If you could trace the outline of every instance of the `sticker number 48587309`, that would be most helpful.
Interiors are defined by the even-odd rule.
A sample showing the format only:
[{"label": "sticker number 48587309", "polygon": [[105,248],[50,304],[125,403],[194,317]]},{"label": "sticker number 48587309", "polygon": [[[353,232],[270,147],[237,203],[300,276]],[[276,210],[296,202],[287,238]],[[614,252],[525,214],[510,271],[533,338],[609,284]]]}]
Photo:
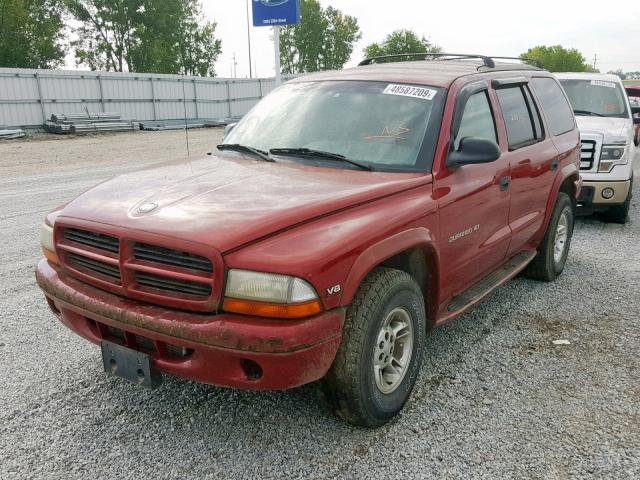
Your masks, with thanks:
[{"label": "sticker number 48587309", "polygon": [[393,84],[389,84],[383,92],[383,94],[404,96],[416,98],[426,100],[432,100],[437,93],[437,91],[429,88],[416,86]]}]

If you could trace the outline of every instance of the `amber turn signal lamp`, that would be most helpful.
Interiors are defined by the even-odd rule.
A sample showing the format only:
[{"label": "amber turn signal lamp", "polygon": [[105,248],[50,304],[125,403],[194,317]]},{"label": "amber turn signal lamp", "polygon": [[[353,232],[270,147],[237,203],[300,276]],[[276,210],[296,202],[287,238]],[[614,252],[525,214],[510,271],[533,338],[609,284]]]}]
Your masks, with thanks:
[{"label": "amber turn signal lamp", "polygon": [[318,313],[322,310],[319,300],[315,300],[303,303],[295,304],[278,304],[236,299],[230,298],[225,298],[223,305],[223,309],[227,312],[237,313],[254,316],[273,318],[289,318],[293,319],[309,317]]},{"label": "amber turn signal lamp", "polygon": [[59,265],[59,259],[56,253],[45,248],[42,248],[43,253],[46,258],[52,263]]}]

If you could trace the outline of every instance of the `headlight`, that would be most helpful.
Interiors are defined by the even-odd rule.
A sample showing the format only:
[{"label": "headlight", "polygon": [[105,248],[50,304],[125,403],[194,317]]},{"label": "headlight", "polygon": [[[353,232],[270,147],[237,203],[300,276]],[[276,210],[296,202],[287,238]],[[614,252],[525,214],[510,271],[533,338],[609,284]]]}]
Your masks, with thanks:
[{"label": "headlight", "polygon": [[313,315],[321,311],[321,305],[317,294],[312,286],[302,279],[291,276],[232,269],[228,273],[223,307],[225,311],[265,317],[288,318],[300,318]]},{"label": "headlight", "polygon": [[47,259],[53,263],[59,264],[59,262],[55,249],[53,227],[45,222],[43,222],[41,229],[40,241],[43,253]]},{"label": "headlight", "polygon": [[621,164],[625,164],[627,160],[625,155],[626,151],[626,144],[621,144],[619,145],[603,145],[600,157],[600,162],[598,171],[602,173],[607,173],[611,171],[615,165]]}]

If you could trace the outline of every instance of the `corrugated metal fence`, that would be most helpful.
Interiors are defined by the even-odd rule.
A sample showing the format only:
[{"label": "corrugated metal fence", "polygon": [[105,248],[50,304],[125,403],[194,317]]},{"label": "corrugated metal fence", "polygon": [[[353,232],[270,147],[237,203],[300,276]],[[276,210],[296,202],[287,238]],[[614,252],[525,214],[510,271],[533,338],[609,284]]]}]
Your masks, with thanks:
[{"label": "corrugated metal fence", "polygon": [[19,127],[34,127],[42,125],[53,113],[108,112],[118,112],[125,118],[135,120],[160,120],[183,119],[185,115],[185,104],[187,118],[211,119],[244,115],[264,96],[275,87],[275,79],[236,79],[201,77],[185,77],[177,75],[76,71],[17,69],[0,68],[0,125]]}]

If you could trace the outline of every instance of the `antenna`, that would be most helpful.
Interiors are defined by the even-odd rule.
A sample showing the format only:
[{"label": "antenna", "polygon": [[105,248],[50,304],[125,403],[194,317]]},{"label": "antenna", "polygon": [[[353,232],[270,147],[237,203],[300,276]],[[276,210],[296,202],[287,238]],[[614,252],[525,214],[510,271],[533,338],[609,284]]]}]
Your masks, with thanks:
[{"label": "antenna", "polygon": [[183,75],[182,83],[183,97],[184,117],[185,127],[184,125],[185,131],[187,154],[188,158],[190,156],[189,139],[188,129],[187,116],[186,94],[185,83],[185,76]]}]

